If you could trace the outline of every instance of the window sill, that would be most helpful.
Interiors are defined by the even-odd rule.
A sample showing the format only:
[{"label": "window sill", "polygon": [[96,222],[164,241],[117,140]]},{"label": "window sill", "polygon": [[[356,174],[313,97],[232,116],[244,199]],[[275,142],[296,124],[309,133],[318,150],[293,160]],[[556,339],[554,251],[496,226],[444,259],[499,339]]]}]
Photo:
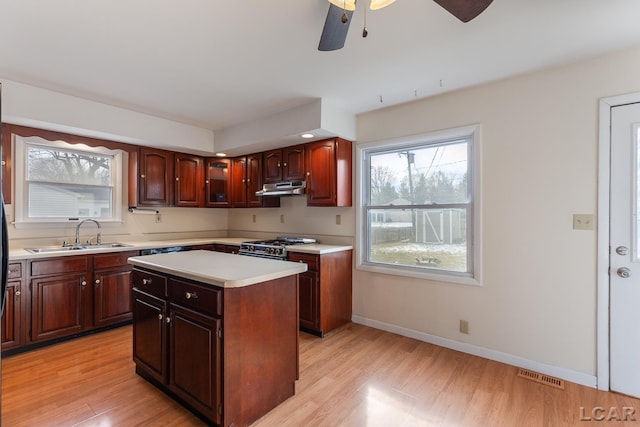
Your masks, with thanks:
[{"label": "window sill", "polygon": [[439,272],[433,271],[421,271],[409,266],[386,267],[380,264],[372,264],[358,263],[355,270],[398,276],[408,277],[432,281],[475,286],[483,286],[478,278],[473,277],[466,273],[458,273],[446,271]]}]

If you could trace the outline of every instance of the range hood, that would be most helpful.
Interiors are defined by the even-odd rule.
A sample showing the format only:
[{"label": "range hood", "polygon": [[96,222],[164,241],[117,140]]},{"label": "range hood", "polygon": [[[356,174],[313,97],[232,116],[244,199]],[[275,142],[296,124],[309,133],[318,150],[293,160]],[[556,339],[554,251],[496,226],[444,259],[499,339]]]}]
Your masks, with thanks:
[{"label": "range hood", "polygon": [[292,195],[305,194],[306,181],[284,181],[284,182],[264,184],[262,190],[256,192],[256,196],[275,196]]}]

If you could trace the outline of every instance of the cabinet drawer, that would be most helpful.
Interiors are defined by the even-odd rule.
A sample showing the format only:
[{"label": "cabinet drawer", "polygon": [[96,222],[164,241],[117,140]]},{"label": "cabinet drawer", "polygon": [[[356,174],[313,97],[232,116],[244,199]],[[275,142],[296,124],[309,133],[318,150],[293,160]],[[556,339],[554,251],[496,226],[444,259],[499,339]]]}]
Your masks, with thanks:
[{"label": "cabinet drawer", "polygon": [[105,269],[109,268],[127,266],[129,257],[134,257],[139,255],[139,251],[129,251],[127,252],[123,252],[102,254],[94,255],[93,260],[93,265],[94,269]]},{"label": "cabinet drawer", "polygon": [[88,260],[87,256],[72,256],[68,257],[40,260],[35,260],[31,261],[31,276],[51,275],[56,274],[62,274],[78,272],[86,273],[88,270]]},{"label": "cabinet drawer", "polygon": [[8,271],[7,278],[10,279],[17,279],[22,277],[22,263],[9,263],[8,266]]},{"label": "cabinet drawer", "polygon": [[175,279],[169,279],[169,299],[173,302],[182,306],[194,309],[200,312],[221,316],[222,314],[222,289],[213,287],[203,286],[188,282]]},{"label": "cabinet drawer", "polygon": [[164,298],[167,294],[167,281],[166,277],[146,271],[133,268],[132,277],[132,281],[133,287],[146,293]]},{"label": "cabinet drawer", "polygon": [[308,270],[318,271],[319,267],[319,255],[303,253],[295,252],[288,252],[288,260],[292,262],[305,262],[308,266]]}]

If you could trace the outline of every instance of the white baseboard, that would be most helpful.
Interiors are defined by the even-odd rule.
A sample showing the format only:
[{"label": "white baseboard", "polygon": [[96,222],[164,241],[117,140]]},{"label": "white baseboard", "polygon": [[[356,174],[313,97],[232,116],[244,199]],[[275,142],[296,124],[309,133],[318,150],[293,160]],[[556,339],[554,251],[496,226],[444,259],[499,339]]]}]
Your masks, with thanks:
[{"label": "white baseboard", "polygon": [[594,388],[597,386],[597,379],[595,375],[591,375],[534,361],[517,356],[489,349],[482,347],[445,338],[410,329],[387,323],[378,321],[355,315],[353,315],[351,320],[355,323],[371,327],[447,348],[485,358],[521,368],[528,369],[575,383]]}]

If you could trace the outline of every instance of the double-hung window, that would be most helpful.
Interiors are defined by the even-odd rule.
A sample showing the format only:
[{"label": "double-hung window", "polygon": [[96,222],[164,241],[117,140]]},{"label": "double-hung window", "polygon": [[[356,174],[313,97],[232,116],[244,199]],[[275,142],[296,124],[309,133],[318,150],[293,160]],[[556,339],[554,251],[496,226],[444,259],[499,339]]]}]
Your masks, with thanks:
[{"label": "double-hung window", "polygon": [[479,284],[479,239],[477,213],[479,207],[477,157],[479,142],[478,127],[465,128],[390,141],[360,144],[357,151],[359,168],[358,239],[358,268],[392,274],[471,284]]},{"label": "double-hung window", "polygon": [[82,144],[71,144],[61,141],[47,141],[38,137],[25,138],[14,136],[15,146],[16,194],[20,196],[14,202],[16,210],[16,223],[49,223],[74,221],[84,218],[93,218],[102,221],[119,221],[121,217],[121,201],[120,180],[122,156],[120,151],[107,149],[102,147],[89,147]]}]

